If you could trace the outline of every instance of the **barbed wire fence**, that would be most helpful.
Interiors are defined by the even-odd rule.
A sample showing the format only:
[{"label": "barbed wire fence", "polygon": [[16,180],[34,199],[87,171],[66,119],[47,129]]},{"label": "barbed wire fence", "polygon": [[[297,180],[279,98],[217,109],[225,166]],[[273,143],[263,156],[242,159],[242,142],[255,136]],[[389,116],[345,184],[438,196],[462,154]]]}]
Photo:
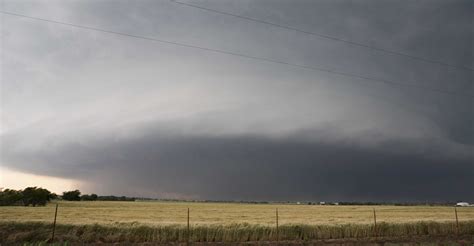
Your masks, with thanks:
[{"label": "barbed wire fence", "polygon": [[[47,241],[53,242],[55,238],[57,220],[59,203],[56,203],[54,207],[54,217],[52,227],[51,238]],[[188,206],[187,210],[186,233],[186,243],[189,244],[191,243],[191,239],[190,234],[191,236],[190,212],[190,209]],[[275,210],[275,218],[276,240],[277,245],[280,241],[280,232],[279,211],[277,207]],[[378,236],[377,221],[377,217],[376,210],[377,209],[373,208],[373,233],[372,235],[376,240]],[[456,238],[458,238],[460,234],[460,228],[459,223],[458,212],[456,207],[454,207],[455,229]]]}]

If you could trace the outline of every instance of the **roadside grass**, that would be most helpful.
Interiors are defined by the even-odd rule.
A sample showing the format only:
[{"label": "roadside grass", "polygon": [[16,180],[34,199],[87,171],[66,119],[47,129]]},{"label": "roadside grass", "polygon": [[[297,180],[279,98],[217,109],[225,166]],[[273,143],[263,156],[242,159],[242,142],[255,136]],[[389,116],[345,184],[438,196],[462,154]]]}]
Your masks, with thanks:
[{"label": "roadside grass", "polygon": [[[112,225],[88,224],[83,225],[71,224],[57,224],[55,242],[82,243],[141,243],[186,242],[188,238],[187,229],[185,225],[178,224],[174,225],[146,225],[138,223],[116,223]],[[194,225],[190,227],[189,242],[240,242],[277,241],[277,232],[274,226],[243,223],[244,224],[214,225]],[[361,239],[374,237],[374,225],[364,224],[322,225],[284,224],[279,227],[278,239],[284,241],[305,241],[325,239]],[[377,224],[377,237],[388,237],[392,238],[401,237],[431,236],[435,237],[444,236],[452,237],[456,235],[474,237],[474,221],[463,221],[459,223],[459,233],[455,223],[447,222],[424,222],[410,223],[383,223]],[[52,227],[51,223],[37,222],[0,222],[0,244],[40,242],[46,242],[51,238]]]}]

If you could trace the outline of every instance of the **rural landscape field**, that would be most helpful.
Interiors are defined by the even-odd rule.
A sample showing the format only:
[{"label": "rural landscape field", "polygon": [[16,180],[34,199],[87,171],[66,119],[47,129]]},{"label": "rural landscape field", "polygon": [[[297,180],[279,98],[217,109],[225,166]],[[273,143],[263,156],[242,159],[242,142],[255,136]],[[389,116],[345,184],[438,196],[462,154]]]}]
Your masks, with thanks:
[{"label": "rural landscape field", "polygon": [[[438,206],[354,206],[318,205],[213,203],[144,201],[129,202],[103,201],[85,201],[75,202],[62,201],[50,203],[43,207],[32,207],[12,206],[0,207],[0,235],[3,242],[47,241],[50,239],[56,204],[58,204],[57,225],[55,240],[62,242],[182,242],[263,242],[288,241],[335,240],[387,238],[425,237],[432,238],[449,238],[456,235],[462,238],[472,239],[474,232],[474,207],[457,208],[458,224],[456,222],[454,207]],[[276,226],[276,212],[278,208],[278,230]],[[374,209],[376,213],[376,227],[374,223]],[[188,207],[190,228],[188,233]]]},{"label": "rural landscape field", "polygon": [[474,245],[474,0],[56,0],[0,0],[0,245],[187,245],[387,245]]},{"label": "rural landscape field", "polygon": [[[245,223],[271,226],[275,224],[276,210],[278,208],[280,224],[336,225],[347,224],[370,224],[374,223],[373,209],[375,209],[378,222],[397,223],[409,223],[422,221],[451,222],[455,221],[454,207],[438,206],[342,206],[326,205],[262,204],[214,203],[182,202],[118,202],[112,201],[76,202],[60,201],[58,211],[57,223],[72,224],[100,224],[107,225],[119,223],[135,223],[152,225],[187,224],[187,208],[190,208],[190,224],[195,225],[208,225],[212,224],[227,225]],[[27,222],[31,221],[40,222],[52,222],[54,215],[54,209],[55,203],[50,203],[46,207],[24,207],[20,206],[0,207],[0,218],[1,222],[8,221]],[[459,221],[465,221],[474,220],[474,207],[457,208]]]}]

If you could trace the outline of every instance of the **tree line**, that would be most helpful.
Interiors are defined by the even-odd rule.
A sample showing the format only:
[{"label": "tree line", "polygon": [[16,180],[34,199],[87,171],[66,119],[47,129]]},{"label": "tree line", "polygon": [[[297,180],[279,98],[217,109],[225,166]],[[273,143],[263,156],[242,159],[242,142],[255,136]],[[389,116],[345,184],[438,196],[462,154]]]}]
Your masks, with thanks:
[{"label": "tree line", "polygon": [[68,201],[135,201],[136,198],[127,197],[123,196],[99,196],[96,194],[83,194],[78,190],[66,191],[61,194],[63,195],[58,195],[49,191],[49,190],[39,187],[28,187],[22,190],[6,189],[0,189],[0,206],[33,206],[33,207],[46,205],[50,201],[56,199],[60,199]]},{"label": "tree line", "polygon": [[[160,199],[144,198],[120,196],[99,196],[96,194],[83,194],[78,190],[66,191],[59,195],[53,193],[46,189],[39,187],[28,187],[23,190],[5,189],[0,188],[0,206],[44,206],[50,201],[56,199],[60,199],[68,201],[131,201],[142,200],[179,201],[183,201],[185,200],[165,199]],[[457,202],[420,203],[422,202],[415,203],[405,202],[401,203],[387,202],[341,202],[333,203],[299,202],[296,204],[319,205],[384,205],[407,206],[425,205],[450,206]],[[250,201],[227,201],[205,200],[187,200],[187,202],[216,202],[239,203],[252,203],[259,204],[282,203],[286,203],[284,202]],[[295,202],[288,201],[287,204],[295,204]]]},{"label": "tree line", "polygon": [[46,189],[35,187],[28,187],[23,190],[19,190],[7,189],[0,191],[0,206],[7,206],[20,205],[27,206],[31,205],[35,207],[36,206],[43,206],[52,199],[57,198],[57,195],[53,193]]}]

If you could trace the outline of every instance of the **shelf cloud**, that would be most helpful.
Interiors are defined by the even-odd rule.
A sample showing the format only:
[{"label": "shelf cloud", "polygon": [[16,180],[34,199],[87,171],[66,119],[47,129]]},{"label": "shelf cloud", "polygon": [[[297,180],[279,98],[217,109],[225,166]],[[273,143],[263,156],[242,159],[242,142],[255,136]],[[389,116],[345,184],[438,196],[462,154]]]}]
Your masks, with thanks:
[{"label": "shelf cloud", "polygon": [[[289,30],[178,5],[168,1],[117,2],[113,5],[105,1],[6,1],[2,7],[3,11],[135,35],[154,38],[327,69],[370,76],[401,83],[454,92],[449,94],[400,85],[393,85],[230,55],[183,47],[2,14],[2,54],[0,165],[20,172],[82,181],[80,189],[106,194],[171,198],[246,200],[447,201],[472,199],[474,192],[470,187],[474,176],[474,96],[461,96],[457,94],[474,95],[473,70],[448,67],[354,46]],[[424,1],[408,4],[397,1],[284,1],[192,1],[193,4],[282,24],[445,62],[458,66],[474,68],[472,10],[470,1]]]}]

